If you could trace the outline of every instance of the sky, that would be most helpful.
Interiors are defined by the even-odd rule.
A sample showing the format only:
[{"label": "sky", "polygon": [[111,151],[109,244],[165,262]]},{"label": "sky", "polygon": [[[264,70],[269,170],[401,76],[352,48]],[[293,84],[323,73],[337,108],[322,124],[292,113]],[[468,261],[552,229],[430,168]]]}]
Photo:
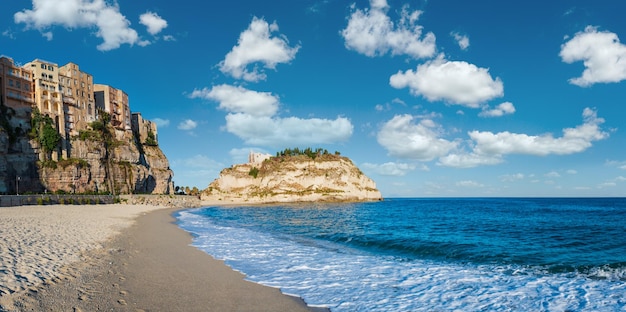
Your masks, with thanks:
[{"label": "sky", "polygon": [[157,123],[159,145],[169,159],[176,185],[206,188],[225,167],[246,162],[249,151],[273,154],[286,148],[323,148],[350,158],[367,176],[374,180],[384,197],[467,197],[626,196],[626,53],[625,0],[576,1],[423,0],[409,1],[383,0],[285,0],[175,1],[35,0],[31,1],[4,1],[0,15],[0,53],[22,64],[38,58],[62,65],[72,61],[94,77],[94,82],[125,90],[132,110]]}]

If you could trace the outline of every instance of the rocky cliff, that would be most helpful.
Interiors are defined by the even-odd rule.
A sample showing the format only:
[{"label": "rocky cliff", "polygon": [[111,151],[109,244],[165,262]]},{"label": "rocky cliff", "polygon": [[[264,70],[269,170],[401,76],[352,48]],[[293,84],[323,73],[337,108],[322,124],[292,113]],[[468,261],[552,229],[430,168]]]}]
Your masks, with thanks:
[{"label": "rocky cliff", "polygon": [[73,154],[69,160],[55,162],[51,166],[45,163],[39,171],[44,185],[49,190],[62,190],[66,192],[110,192],[117,194],[141,193],[146,194],[168,194],[173,192],[173,173],[169,167],[169,162],[159,147],[141,144],[136,141],[132,132],[115,130],[115,144],[110,148],[108,156],[106,148],[101,141],[88,138],[84,139],[76,138],[71,141]]},{"label": "rocky cliff", "polygon": [[219,178],[212,182],[201,194],[201,199],[207,201],[262,203],[291,202],[312,202],[316,201],[339,202],[377,201],[382,199],[381,193],[376,189],[375,183],[358,169],[349,158],[327,154],[313,158],[305,155],[272,157],[259,163],[251,163],[235,165],[221,171]]},{"label": "rocky cliff", "polygon": [[[111,137],[106,145],[103,139],[95,134],[72,137],[67,144],[71,145],[71,153],[67,159],[49,160],[37,141],[28,138],[30,116],[13,116],[9,120],[6,115],[0,117],[4,122],[0,128],[0,194],[31,193],[63,191],[69,193],[103,193],[126,194],[133,193],[156,194],[166,194],[173,193],[172,171],[166,157],[158,146],[139,141],[139,137],[131,131],[118,130],[108,127]],[[19,131],[6,131],[19,128]]]}]

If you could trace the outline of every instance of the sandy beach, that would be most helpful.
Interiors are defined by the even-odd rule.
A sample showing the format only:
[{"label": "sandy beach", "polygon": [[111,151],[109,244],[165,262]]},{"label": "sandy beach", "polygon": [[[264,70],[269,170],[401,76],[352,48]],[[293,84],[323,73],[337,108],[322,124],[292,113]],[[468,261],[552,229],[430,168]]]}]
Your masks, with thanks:
[{"label": "sandy beach", "polygon": [[140,205],[113,205],[69,206],[55,205],[0,208],[0,311],[248,311],[305,311],[320,310],[308,307],[300,298],[283,295],[279,290],[245,281],[244,276],[190,245],[192,237],[172,223],[175,219],[170,215],[177,209]]}]

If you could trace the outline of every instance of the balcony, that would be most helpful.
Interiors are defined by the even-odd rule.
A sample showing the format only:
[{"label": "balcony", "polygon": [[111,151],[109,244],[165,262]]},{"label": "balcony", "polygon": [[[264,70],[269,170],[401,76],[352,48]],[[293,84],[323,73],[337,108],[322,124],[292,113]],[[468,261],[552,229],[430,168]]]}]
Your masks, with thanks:
[{"label": "balcony", "polygon": [[34,101],[33,99],[14,92],[8,92],[7,95],[7,97],[30,103],[34,103]]},{"label": "balcony", "polygon": [[75,104],[75,102],[74,98],[65,96],[63,98],[63,102],[66,103],[73,105]]}]

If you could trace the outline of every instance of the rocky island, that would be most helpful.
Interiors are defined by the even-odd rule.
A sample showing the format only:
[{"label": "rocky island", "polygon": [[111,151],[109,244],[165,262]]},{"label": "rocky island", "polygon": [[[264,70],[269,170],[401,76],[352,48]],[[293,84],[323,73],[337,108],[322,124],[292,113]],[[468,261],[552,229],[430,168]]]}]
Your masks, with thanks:
[{"label": "rocky island", "polygon": [[248,163],[235,165],[222,170],[218,178],[211,183],[201,194],[201,200],[206,201],[216,201],[225,203],[234,202],[260,203],[299,202],[357,202],[382,200],[381,194],[373,181],[359,170],[349,158],[340,156],[338,152],[331,154],[322,149],[312,150],[308,148],[302,151],[296,148],[283,151],[274,156],[268,154],[250,153]]}]

